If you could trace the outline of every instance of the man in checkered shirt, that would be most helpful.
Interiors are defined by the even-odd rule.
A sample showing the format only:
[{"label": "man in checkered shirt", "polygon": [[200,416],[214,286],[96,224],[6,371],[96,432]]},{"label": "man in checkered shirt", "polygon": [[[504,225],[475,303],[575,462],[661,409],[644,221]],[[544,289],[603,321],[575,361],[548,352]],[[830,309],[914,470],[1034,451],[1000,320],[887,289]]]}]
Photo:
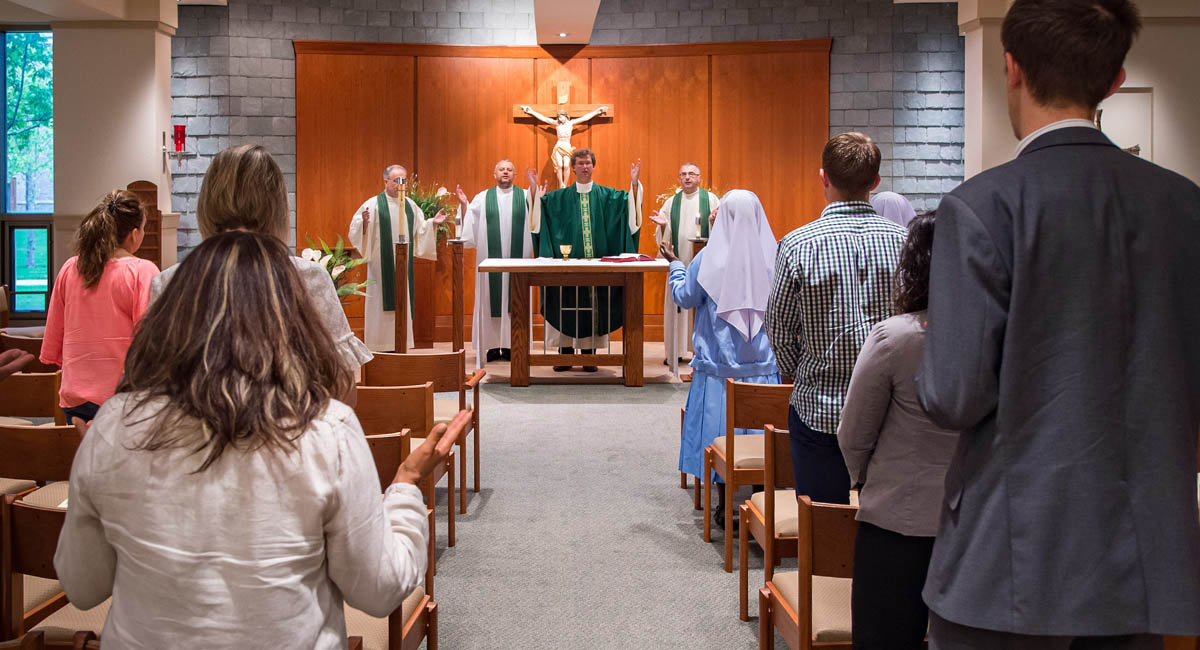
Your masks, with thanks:
[{"label": "man in checkered shirt", "polygon": [[836,437],[843,402],[857,356],[872,326],[890,316],[892,280],[907,230],[877,215],[867,199],[879,182],[880,150],[865,134],[850,132],[836,135],[824,146],[820,176],[828,204],[818,219],[785,235],[778,249],[774,284],[767,307],[765,326],[782,375],[794,377],[794,390],[790,398],[789,427],[796,491],[820,502],[849,504],[850,479]]}]

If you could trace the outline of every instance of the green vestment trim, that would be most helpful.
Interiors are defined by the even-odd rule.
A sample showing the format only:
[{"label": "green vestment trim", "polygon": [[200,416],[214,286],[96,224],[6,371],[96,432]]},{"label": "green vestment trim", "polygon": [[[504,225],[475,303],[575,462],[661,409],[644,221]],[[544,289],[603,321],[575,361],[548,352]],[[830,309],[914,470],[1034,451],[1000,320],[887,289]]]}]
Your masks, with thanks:
[{"label": "green vestment trim", "polygon": [[381,272],[381,283],[382,305],[383,311],[395,312],[395,267],[393,239],[390,211],[388,206],[386,194],[382,191],[377,197],[377,204],[376,217],[378,222]]},{"label": "green vestment trim", "polygon": [[[682,189],[673,196],[671,210],[671,223],[673,244],[676,255],[679,255],[679,226],[683,193]],[[700,236],[707,239],[709,232],[709,224],[708,219],[711,209],[707,190],[699,189],[699,202]]]},{"label": "green vestment trim", "polygon": [[[485,213],[487,232],[488,258],[503,257],[499,218],[498,192],[496,186],[488,190],[485,196]],[[525,193],[519,188],[513,186],[510,253],[510,258],[522,258],[525,223]],[[502,273],[489,273],[489,296],[491,317],[499,317],[510,308],[508,304],[502,304]]]}]

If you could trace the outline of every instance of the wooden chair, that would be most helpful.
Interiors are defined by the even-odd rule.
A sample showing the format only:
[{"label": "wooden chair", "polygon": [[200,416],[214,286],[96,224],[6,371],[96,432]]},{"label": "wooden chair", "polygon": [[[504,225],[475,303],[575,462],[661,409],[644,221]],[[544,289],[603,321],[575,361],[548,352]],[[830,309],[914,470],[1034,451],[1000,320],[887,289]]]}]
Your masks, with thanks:
[{"label": "wooden chair", "polygon": [[797,497],[798,511],[798,571],[776,573],[759,592],[759,650],[771,650],[774,646],[774,628],[778,628],[791,650],[808,650],[812,648],[851,648],[851,584],[855,536],[857,532],[856,506],[814,503],[804,494]]},{"label": "wooden chair", "polygon": [[[486,374],[486,370],[478,369],[468,376],[465,371],[465,350],[448,353],[429,353],[421,354],[375,353],[373,359],[363,366],[363,386],[389,386],[414,385],[432,381],[435,393],[458,392],[458,399],[434,399],[434,422],[448,424],[460,410],[469,410],[473,413],[470,423],[459,442],[460,470],[459,513],[466,513],[466,468],[467,460],[466,437],[473,437],[473,468],[474,492],[480,492],[479,383]],[[468,390],[472,391],[472,401],[468,407],[466,396]],[[424,436],[415,432],[414,437]]]},{"label": "wooden chair", "polygon": [[16,425],[33,423],[19,418],[38,417],[53,417],[57,426],[66,424],[65,415],[59,407],[59,389],[61,381],[61,371],[49,372],[18,372],[0,381],[0,416],[8,419],[0,419],[0,423]]},{"label": "wooden chair", "polygon": [[[694,510],[701,510],[701,505],[700,499],[701,495],[701,478],[697,476],[694,482],[693,505]],[[688,487],[688,474],[680,471],[680,488],[686,490]],[[682,445],[683,430],[686,408],[681,408],[681,414],[680,418],[681,425],[680,432]]]},{"label": "wooden chair", "polygon": [[780,429],[787,429],[789,402],[792,384],[759,384],[739,382],[727,378],[726,383],[726,435],[715,439],[704,451],[704,511],[703,538],[705,542],[711,542],[711,487],[713,469],[726,483],[725,531],[724,538],[725,545],[724,568],[727,573],[732,572],[733,550],[733,499],[739,485],[765,484],[764,459],[764,435],[751,434],[738,436],[734,434],[736,428],[763,429],[769,423]]},{"label": "wooden chair", "polygon": [[[410,386],[359,386],[355,412],[365,433],[370,435],[401,432],[408,429],[412,438],[424,438],[434,425],[433,402],[433,383],[428,381],[422,384]],[[453,547],[456,542],[454,495],[455,488],[454,473],[454,459],[453,454],[440,471],[431,476],[422,489],[425,494],[427,507],[436,509],[434,486],[444,476],[448,476],[447,529],[449,546]]]},{"label": "wooden chair", "polygon": [[[350,647],[365,650],[414,650],[423,640],[428,639],[427,649],[436,650],[437,630],[437,603],[432,600],[434,579],[434,545],[429,543],[429,555],[424,587],[418,587],[386,618],[376,618],[347,605],[344,610]],[[390,485],[400,464],[410,451],[411,439],[410,432],[406,430],[399,433],[368,435],[367,440],[372,452],[382,490]],[[429,521],[430,540],[434,539],[434,520],[432,508],[426,508]]]},{"label": "wooden chair", "polygon": [[792,506],[796,503],[793,468],[790,453],[789,432],[767,424],[765,430],[765,491],[756,493],[740,507],[739,546],[739,616],[742,621],[748,621],[748,536],[752,536],[763,550],[764,582],[771,580],[779,556],[796,554],[797,534],[797,513]]},{"label": "wooden chair", "polygon": [[58,366],[41,363],[40,354],[43,339],[42,334],[44,328],[37,327],[29,328],[8,328],[4,331],[0,331],[0,351],[11,349],[21,349],[33,355],[34,359],[23,368],[23,372],[32,373],[52,373],[59,370]]},{"label": "wooden chair", "polygon": [[40,631],[35,631],[24,635],[20,638],[8,641],[0,642],[0,650],[43,650],[45,646],[44,632]]},{"label": "wooden chair", "polygon": [[[72,462],[82,438],[72,426],[37,427],[19,426],[0,426],[0,469],[0,476],[10,477],[13,482],[22,481],[26,489],[9,496],[31,505],[54,509],[67,498],[68,484]],[[67,599],[56,579],[48,579],[35,574],[26,574],[20,579],[5,578],[0,588],[0,638],[12,638],[29,629],[65,605]],[[35,489],[35,481],[51,482],[44,487]],[[4,542],[3,553],[7,554],[8,544]],[[52,561],[54,547],[51,543],[50,553]],[[3,565],[9,565],[6,554]]]},{"label": "wooden chair", "polygon": [[5,328],[9,326],[10,309],[9,304],[9,294],[7,285],[0,284],[0,328]]},{"label": "wooden chair", "polygon": [[0,533],[4,541],[0,573],[3,589],[0,617],[1,638],[10,638],[34,631],[44,631],[47,647],[84,649],[88,641],[94,641],[101,631],[108,612],[110,600],[85,612],[64,601],[42,607],[31,616],[27,611],[23,618],[17,614],[16,604],[20,595],[20,588],[28,577],[57,582],[57,576],[53,562],[59,536],[66,518],[66,510],[35,505],[19,500],[16,495],[6,495],[0,508]]}]

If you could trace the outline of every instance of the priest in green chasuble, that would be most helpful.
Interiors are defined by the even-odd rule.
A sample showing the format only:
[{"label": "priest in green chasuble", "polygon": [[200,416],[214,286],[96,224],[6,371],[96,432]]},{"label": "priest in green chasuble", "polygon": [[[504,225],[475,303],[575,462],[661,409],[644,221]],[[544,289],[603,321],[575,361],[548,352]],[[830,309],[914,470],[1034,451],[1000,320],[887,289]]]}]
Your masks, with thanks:
[{"label": "priest in green chasuble", "polygon": [[[531,231],[529,227],[536,185],[527,191],[515,186],[516,169],[512,161],[504,158],[493,167],[496,185],[477,194],[470,202],[460,186],[456,190],[463,222],[461,236],[465,247],[476,249],[476,263],[492,258],[531,258],[534,254]],[[511,324],[508,274],[476,272],[474,309],[472,317],[472,341],[476,356],[476,368],[482,368],[486,362],[511,358]]]},{"label": "priest in green chasuble", "polygon": [[[400,206],[401,187],[407,183],[407,170],[399,165],[390,165],[383,171],[384,189],[377,195],[367,199],[352,216],[349,227],[349,241],[367,260],[367,279],[372,283],[367,286],[364,313],[364,340],[370,350],[383,352],[395,350],[395,315],[397,291],[407,290],[409,311],[407,341],[409,348],[413,346],[412,318],[413,294],[413,257],[436,261],[436,227],[448,217],[442,210],[432,219],[427,220],[422,210],[412,199],[405,197],[405,207]],[[395,264],[408,264],[409,287],[395,287]],[[409,259],[395,260],[394,243],[409,242]]]},{"label": "priest in green chasuble", "polygon": [[[630,191],[620,190],[593,183],[592,178],[596,162],[595,154],[587,148],[579,148],[571,156],[571,168],[576,180],[574,185],[548,193],[535,203],[532,230],[538,237],[538,257],[562,257],[561,245],[571,245],[569,256],[573,258],[595,258],[637,251],[641,217],[640,159],[631,166]],[[608,345],[608,334],[623,325],[622,288],[616,287],[544,287],[542,291],[542,313],[546,320],[547,346],[558,346],[560,353],[571,354],[578,348],[586,354]],[[567,371],[571,366],[554,366],[555,371]],[[530,171],[531,186],[536,186],[536,179]],[[596,371],[595,366],[584,366],[585,371]]]},{"label": "priest in green chasuble", "polygon": [[[701,169],[693,163],[684,163],[679,170],[679,190],[665,201],[660,210],[648,217],[657,225],[655,232],[656,245],[660,245],[665,241],[671,243],[678,259],[686,265],[690,264],[693,254],[692,238],[708,238],[711,217],[719,205],[718,195],[701,188]],[[667,359],[663,362],[675,369],[670,360],[683,361],[684,352],[690,349],[692,310],[683,310],[674,303],[669,290],[664,295],[664,339]]]}]

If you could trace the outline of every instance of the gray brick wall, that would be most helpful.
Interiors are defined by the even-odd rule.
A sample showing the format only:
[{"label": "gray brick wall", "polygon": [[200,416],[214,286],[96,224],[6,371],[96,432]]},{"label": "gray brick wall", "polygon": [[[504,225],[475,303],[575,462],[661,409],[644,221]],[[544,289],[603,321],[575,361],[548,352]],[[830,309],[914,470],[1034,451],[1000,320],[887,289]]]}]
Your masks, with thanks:
[{"label": "gray brick wall", "polygon": [[[962,179],[964,43],[957,33],[955,4],[892,4],[891,0],[602,0],[591,40],[593,44],[667,43],[832,37],[830,92],[830,133],[859,129],[878,141],[884,156],[881,187],[906,194],[918,209],[930,208]],[[261,143],[277,158],[287,178],[294,225],[296,149],[295,134],[295,69],[292,39],[492,45],[535,45],[532,0],[329,0],[316,7],[310,0],[229,0],[228,7],[184,5],[179,8],[179,28],[172,43],[172,111],[174,122],[188,124],[189,147],[201,155],[173,168],[173,208],[181,214],[179,244],[181,256],[199,244],[194,210],[201,180],[212,156],[230,144]]]}]

